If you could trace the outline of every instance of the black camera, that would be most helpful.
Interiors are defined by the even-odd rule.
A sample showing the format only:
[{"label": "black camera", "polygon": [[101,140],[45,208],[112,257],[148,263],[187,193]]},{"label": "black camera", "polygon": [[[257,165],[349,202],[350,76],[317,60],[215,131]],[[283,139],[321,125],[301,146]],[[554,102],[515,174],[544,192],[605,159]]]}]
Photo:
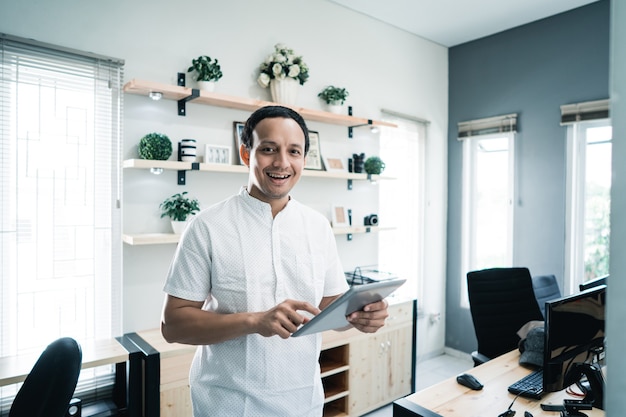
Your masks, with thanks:
[{"label": "black camera", "polygon": [[378,215],[376,214],[371,214],[369,215],[364,217],[364,225],[369,226],[377,226],[378,224]]}]

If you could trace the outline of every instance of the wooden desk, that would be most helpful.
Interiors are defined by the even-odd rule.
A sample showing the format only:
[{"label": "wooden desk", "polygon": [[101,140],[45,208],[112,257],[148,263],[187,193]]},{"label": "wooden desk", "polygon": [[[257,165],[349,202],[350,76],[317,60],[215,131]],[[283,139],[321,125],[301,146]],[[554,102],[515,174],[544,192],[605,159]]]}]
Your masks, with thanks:
[{"label": "wooden desk", "polygon": [[[454,377],[394,402],[394,417],[477,417],[496,416],[505,411],[516,396],[507,391],[508,386],[532,371],[519,365],[519,352],[515,350],[467,371],[477,377],[485,387],[479,391],[471,390],[458,384]],[[529,411],[535,417],[558,417],[560,412],[545,412],[540,407],[540,403],[555,404],[562,404],[564,398],[573,398],[563,391],[553,393],[548,393],[540,400],[536,400],[518,397],[512,407],[516,412],[516,416],[523,416],[525,411]],[[604,410],[595,409],[582,411],[589,417],[604,417]]]}]

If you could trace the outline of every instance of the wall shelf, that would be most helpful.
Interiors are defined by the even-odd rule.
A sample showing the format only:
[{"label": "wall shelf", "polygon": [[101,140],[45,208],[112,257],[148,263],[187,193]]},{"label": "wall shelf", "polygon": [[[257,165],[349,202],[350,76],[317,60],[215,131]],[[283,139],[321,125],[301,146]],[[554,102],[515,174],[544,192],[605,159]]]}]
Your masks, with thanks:
[{"label": "wall shelf", "polygon": [[[183,86],[179,86],[137,79],[133,79],[124,85],[124,93],[148,96],[153,92],[161,92],[162,98],[177,101],[183,100],[205,105],[250,111],[269,105],[276,105],[276,103],[255,99],[231,96],[219,93],[203,91]],[[292,107],[306,120],[351,127],[368,126],[375,126],[398,127],[395,124],[347,115],[343,115],[317,110],[298,107]]]},{"label": "wall shelf", "polygon": [[[167,161],[136,159],[123,160],[123,168],[136,169],[145,169],[160,168],[166,170],[174,170],[178,171],[185,170],[192,170],[192,162],[186,162],[166,160]],[[365,173],[357,173],[330,171],[304,170],[302,176],[305,177],[313,177],[331,179],[338,179],[371,181],[395,179],[392,177],[377,175],[369,175]],[[226,173],[248,173],[248,168],[242,165],[214,164],[199,163],[199,171]]]}]

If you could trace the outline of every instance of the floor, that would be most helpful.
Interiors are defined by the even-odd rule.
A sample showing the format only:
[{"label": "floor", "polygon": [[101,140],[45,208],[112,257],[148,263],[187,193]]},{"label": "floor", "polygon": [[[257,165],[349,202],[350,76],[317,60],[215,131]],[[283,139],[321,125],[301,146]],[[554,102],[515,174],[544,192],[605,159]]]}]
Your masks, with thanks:
[{"label": "floor", "polygon": [[[417,391],[463,372],[473,367],[473,363],[469,355],[464,356],[460,355],[444,354],[424,361],[417,364],[416,375],[416,387]],[[365,415],[364,417],[392,417],[392,404],[386,406]]]}]

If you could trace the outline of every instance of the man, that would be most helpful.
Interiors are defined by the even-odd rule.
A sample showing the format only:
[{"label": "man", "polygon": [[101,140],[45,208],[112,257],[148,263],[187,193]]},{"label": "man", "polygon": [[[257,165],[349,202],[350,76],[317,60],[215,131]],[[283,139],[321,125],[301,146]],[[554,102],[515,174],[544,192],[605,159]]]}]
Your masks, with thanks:
[{"label": "man", "polygon": [[[328,220],[320,214],[292,199],[288,194],[301,177],[309,144],[307,126],[298,113],[286,107],[268,106],[255,111],[247,121],[242,134],[241,157],[249,169],[248,186],[241,189],[238,194],[199,213],[188,226],[180,241],[165,284],[166,295],[161,326],[162,333],[167,341],[199,345],[190,371],[190,381],[194,416],[321,416],[324,400],[318,361],[321,344],[320,334],[291,339],[291,334],[312,315],[316,315],[348,289]],[[383,326],[387,313],[387,304],[385,300],[365,306],[364,311],[352,313],[348,319],[351,325],[364,332],[374,332]]]}]

